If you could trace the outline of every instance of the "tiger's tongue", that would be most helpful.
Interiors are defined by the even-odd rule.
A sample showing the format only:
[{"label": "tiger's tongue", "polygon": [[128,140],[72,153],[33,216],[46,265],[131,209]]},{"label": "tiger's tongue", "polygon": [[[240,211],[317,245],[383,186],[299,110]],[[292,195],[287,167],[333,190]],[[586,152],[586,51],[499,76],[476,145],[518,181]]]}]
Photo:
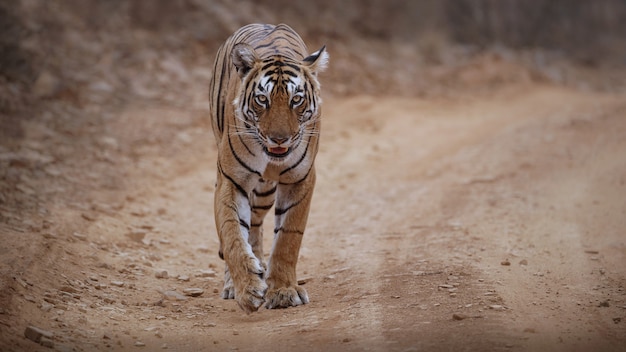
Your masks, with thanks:
[{"label": "tiger's tongue", "polygon": [[278,155],[285,154],[288,150],[288,148],[282,147],[275,147],[271,148],[268,148],[271,153]]}]

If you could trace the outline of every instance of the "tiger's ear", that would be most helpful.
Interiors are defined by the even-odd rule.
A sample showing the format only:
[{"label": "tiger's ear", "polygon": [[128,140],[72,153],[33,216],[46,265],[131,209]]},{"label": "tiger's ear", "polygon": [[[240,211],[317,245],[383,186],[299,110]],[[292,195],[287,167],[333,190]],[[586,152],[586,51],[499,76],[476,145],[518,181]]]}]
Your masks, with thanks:
[{"label": "tiger's ear", "polygon": [[312,73],[315,74],[322,72],[327,68],[329,58],[329,54],[326,50],[325,44],[324,46],[304,59],[303,62],[304,65],[309,67]]},{"label": "tiger's ear", "polygon": [[251,69],[258,60],[258,57],[254,49],[249,44],[239,43],[232,48],[231,55],[231,59],[239,74],[241,78]]}]

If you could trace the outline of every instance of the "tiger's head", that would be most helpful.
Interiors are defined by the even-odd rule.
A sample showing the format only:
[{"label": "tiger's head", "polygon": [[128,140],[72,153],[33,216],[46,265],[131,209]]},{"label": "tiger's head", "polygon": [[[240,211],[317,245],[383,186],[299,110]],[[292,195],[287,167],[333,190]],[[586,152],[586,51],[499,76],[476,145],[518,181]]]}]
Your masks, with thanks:
[{"label": "tiger's head", "polygon": [[241,80],[240,90],[234,101],[236,117],[244,124],[244,134],[251,136],[260,143],[263,150],[271,159],[279,160],[284,158],[301,145],[304,138],[319,134],[320,99],[319,95],[320,86],[316,75],[327,67],[328,55],[324,47],[300,61],[283,55],[274,55],[261,59],[254,48],[246,44],[237,44],[232,49],[231,58]]}]

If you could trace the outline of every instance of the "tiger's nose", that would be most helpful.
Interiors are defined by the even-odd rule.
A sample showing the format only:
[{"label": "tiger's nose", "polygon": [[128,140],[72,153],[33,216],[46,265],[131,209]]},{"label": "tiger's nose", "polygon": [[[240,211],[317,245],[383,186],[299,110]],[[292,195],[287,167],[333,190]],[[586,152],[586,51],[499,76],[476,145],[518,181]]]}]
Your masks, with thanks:
[{"label": "tiger's nose", "polygon": [[269,138],[272,142],[278,144],[276,145],[280,145],[284,143],[288,140],[288,138],[282,137],[269,137]]}]

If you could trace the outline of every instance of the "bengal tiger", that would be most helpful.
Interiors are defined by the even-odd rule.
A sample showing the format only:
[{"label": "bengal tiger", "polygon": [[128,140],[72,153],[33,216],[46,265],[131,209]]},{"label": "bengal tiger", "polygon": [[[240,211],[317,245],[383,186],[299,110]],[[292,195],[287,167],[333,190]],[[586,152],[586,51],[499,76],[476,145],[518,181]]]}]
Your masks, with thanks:
[{"label": "bengal tiger", "polygon": [[[296,267],[316,178],[314,162],[318,149],[321,110],[320,87],[317,75],[327,67],[328,55],[325,46],[309,55],[301,37],[287,25],[250,24],[237,30],[218,50],[210,83],[209,100],[212,125],[218,149],[217,178],[214,202],[215,220],[220,243],[219,255],[225,262],[224,286],[221,297],[225,299],[234,299],[246,313],[254,312],[265,303],[265,308],[282,308],[307,304],[309,300],[306,290],[297,284]],[[262,231],[264,217],[274,205],[275,219],[274,240],[267,265],[263,261],[264,257]]]}]

